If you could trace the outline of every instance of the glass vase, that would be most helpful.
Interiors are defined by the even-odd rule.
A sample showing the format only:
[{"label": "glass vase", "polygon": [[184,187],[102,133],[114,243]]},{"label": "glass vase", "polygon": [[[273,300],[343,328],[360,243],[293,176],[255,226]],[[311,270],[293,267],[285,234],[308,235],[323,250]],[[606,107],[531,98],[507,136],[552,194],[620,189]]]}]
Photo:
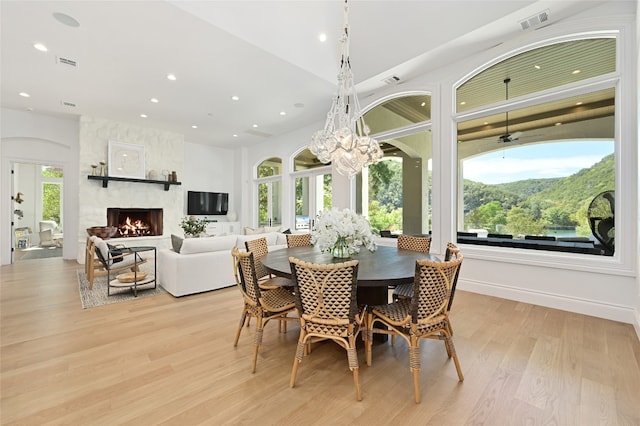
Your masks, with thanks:
[{"label": "glass vase", "polygon": [[341,237],[340,236],[332,248],[331,253],[334,258],[346,259],[351,256],[347,242],[345,238]]}]

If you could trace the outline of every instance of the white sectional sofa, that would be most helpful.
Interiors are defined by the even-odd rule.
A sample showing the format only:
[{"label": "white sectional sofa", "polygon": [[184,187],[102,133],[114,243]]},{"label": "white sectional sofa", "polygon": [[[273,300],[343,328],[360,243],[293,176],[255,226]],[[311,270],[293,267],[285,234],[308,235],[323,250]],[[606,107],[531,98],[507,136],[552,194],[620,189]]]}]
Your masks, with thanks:
[{"label": "white sectional sofa", "polygon": [[158,249],[158,261],[157,266],[160,285],[175,297],[203,292],[235,285],[235,281],[231,251],[235,245],[241,250],[245,249],[244,241],[266,237],[269,251],[287,248],[286,235],[281,233],[273,232],[268,233],[249,235],[228,235],[200,238],[189,238],[183,239],[173,235],[172,240],[173,249]]}]

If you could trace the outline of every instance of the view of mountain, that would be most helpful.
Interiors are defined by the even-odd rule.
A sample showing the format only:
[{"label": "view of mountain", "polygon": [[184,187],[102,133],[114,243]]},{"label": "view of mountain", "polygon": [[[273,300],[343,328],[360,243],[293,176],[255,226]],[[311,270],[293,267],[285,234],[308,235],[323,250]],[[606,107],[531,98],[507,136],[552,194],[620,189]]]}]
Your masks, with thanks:
[{"label": "view of mountain", "polygon": [[[555,227],[578,227],[583,234],[587,234],[586,210],[592,199],[598,194],[606,190],[615,189],[615,178],[614,155],[610,154],[594,165],[565,178],[531,179],[508,183],[489,185],[468,180],[464,180],[465,228],[485,228],[494,233],[511,227],[510,231],[514,233],[523,233]],[[513,220],[509,223],[510,214]],[[515,226],[516,218],[519,225]]]}]

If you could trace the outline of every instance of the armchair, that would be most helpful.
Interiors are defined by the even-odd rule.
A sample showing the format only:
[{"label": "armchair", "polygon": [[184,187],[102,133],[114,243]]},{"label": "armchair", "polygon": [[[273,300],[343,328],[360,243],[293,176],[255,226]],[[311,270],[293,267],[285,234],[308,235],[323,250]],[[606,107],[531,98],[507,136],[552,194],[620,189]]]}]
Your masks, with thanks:
[{"label": "armchair", "polygon": [[45,247],[51,247],[53,246],[62,247],[63,241],[63,233],[56,222],[52,220],[45,220],[39,222],[39,228],[40,246]]}]

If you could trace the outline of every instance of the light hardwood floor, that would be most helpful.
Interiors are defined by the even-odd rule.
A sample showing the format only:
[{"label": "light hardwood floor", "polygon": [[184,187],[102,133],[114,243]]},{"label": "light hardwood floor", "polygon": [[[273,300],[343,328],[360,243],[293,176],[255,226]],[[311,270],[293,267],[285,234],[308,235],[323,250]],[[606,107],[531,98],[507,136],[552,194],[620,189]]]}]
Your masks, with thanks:
[{"label": "light hardwood floor", "polygon": [[276,322],[268,324],[255,375],[250,370],[254,326],[244,329],[237,349],[232,344],[241,309],[240,294],[233,288],[180,298],[164,295],[86,310],[81,308],[75,271],[82,266],[59,258],[21,262],[1,268],[1,424],[6,425],[120,425],[279,424],[283,425],[388,424],[454,425],[471,424],[498,425],[596,425],[601,424],[640,425],[640,344],[631,325],[460,291],[456,295],[452,315],[455,342],[466,381],[459,384],[453,362],[447,358],[442,341],[422,342],[422,404],[415,405],[406,345],[398,338],[395,345],[375,344],[372,367],[366,367],[363,349],[358,350],[363,401],[357,403],[345,351],[331,342],[317,344],[300,368],[295,389],[288,386],[299,327],[290,322],[287,334],[278,334]]}]

